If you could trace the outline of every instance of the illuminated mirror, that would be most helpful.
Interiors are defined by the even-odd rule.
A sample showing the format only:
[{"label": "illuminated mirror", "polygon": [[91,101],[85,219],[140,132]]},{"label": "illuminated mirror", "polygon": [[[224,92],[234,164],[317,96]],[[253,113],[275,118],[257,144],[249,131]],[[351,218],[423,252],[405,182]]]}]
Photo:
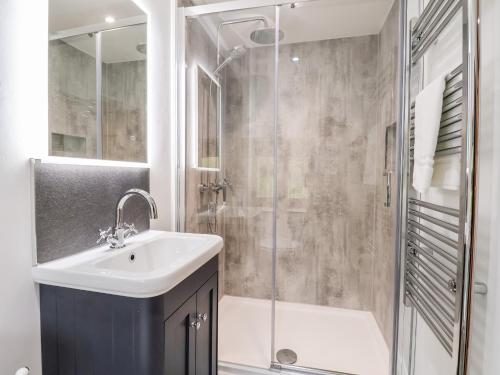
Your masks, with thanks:
[{"label": "illuminated mirror", "polygon": [[49,81],[48,156],[59,156],[137,162],[147,162],[147,76],[146,72],[147,38],[146,15],[132,1],[112,0],[86,1],[49,0]]}]

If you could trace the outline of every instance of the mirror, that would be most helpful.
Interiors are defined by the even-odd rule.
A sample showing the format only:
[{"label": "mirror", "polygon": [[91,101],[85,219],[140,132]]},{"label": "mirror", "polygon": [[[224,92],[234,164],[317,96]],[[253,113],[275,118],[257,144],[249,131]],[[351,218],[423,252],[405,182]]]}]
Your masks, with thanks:
[{"label": "mirror", "polygon": [[146,15],[130,0],[101,0],[97,1],[79,0],[49,0],[49,58],[48,87],[49,107],[48,130],[48,155],[135,162],[147,162],[147,71],[146,67],[147,45],[147,34]]},{"label": "mirror", "polygon": [[220,124],[221,108],[220,110],[221,96],[220,84],[215,76],[214,76],[199,65],[195,65],[193,69],[193,91],[192,89],[194,114],[193,121],[193,136],[194,146],[193,159],[195,163],[194,168],[206,170],[220,170],[221,133]]}]

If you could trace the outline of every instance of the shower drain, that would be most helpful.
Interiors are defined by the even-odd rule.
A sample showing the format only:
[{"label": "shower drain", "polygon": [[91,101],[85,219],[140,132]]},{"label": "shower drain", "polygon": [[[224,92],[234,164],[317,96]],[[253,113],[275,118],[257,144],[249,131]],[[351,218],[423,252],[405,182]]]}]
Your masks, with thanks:
[{"label": "shower drain", "polygon": [[287,365],[295,364],[297,361],[297,355],[293,350],[289,349],[281,349],[277,352],[276,357],[279,363]]}]

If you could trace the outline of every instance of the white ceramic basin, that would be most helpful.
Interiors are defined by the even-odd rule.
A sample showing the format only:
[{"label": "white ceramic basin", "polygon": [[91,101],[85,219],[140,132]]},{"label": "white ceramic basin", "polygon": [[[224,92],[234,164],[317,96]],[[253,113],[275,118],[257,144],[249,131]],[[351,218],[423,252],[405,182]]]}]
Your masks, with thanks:
[{"label": "white ceramic basin", "polygon": [[126,247],[119,249],[109,249],[109,245],[89,250],[67,257],[35,266],[32,270],[34,280],[39,283],[139,298],[153,297],[167,292],[195,271],[222,250],[223,242],[221,237],[213,235],[166,232],[149,230],[126,240]]}]

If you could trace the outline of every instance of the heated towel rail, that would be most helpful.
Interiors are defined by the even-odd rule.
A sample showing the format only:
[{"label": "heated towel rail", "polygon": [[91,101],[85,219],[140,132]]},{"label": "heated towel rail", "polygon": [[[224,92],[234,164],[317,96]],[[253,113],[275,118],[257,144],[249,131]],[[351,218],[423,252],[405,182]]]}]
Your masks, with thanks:
[{"label": "heated towel rail", "polygon": [[[437,142],[436,153],[436,157],[461,153],[462,149],[463,117],[462,118],[463,95],[462,64],[446,76],[446,86],[443,97],[443,107],[439,134]],[[415,114],[415,102],[411,104],[410,119],[410,159],[413,160],[414,142]]]},{"label": "heated towel rail", "polygon": [[[418,19],[412,21],[409,32],[408,65],[405,88],[406,104],[406,119],[403,128],[403,166],[407,166],[401,177],[407,192],[401,195],[402,243],[406,250],[404,260],[404,301],[406,306],[411,306],[425,322],[439,342],[456,364],[457,374],[464,374],[466,351],[468,301],[469,291],[473,190],[474,142],[474,118],[475,52],[475,29],[475,11],[470,9],[469,0],[430,0]],[[423,70],[422,58],[460,10],[464,21],[463,62],[447,75],[440,128],[435,156],[456,155],[461,159],[460,199],[453,208],[426,201],[414,191],[410,189],[414,147],[415,103],[411,101],[412,83],[416,75]],[[414,335],[410,346],[414,348],[416,339]]]}]

